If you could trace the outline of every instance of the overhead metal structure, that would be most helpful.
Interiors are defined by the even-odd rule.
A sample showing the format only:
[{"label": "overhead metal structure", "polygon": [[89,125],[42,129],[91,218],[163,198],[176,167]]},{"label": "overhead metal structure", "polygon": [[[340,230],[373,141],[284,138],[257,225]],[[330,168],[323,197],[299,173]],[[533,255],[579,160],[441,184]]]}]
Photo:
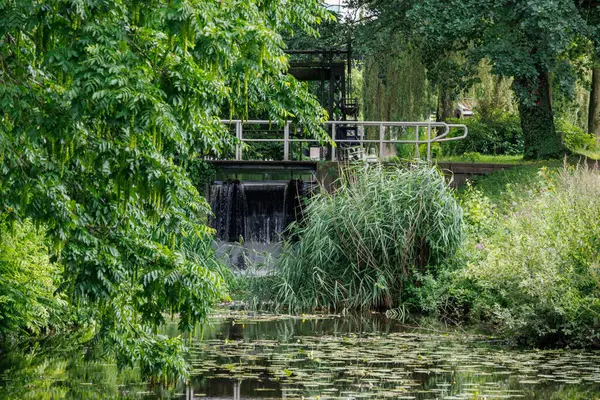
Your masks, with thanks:
[{"label": "overhead metal structure", "polygon": [[318,83],[318,96],[322,105],[329,112],[330,120],[337,121],[356,120],[358,116],[358,100],[350,98],[351,87],[352,57],[350,48],[342,50],[291,50],[285,51],[290,57],[290,63],[289,73],[300,81],[310,81]]},{"label": "overhead metal structure", "polygon": [[[352,54],[350,44],[347,49],[331,50],[291,50],[285,51],[290,57],[290,67],[288,72],[297,79],[301,81],[318,82],[317,95],[322,106],[327,109],[330,121],[357,121],[359,112],[358,100],[350,97],[352,82],[351,78],[352,70]],[[336,132],[330,132],[335,140],[358,140],[358,133],[357,126],[353,124],[345,124]],[[326,152],[332,154],[335,150],[328,145]]]}]

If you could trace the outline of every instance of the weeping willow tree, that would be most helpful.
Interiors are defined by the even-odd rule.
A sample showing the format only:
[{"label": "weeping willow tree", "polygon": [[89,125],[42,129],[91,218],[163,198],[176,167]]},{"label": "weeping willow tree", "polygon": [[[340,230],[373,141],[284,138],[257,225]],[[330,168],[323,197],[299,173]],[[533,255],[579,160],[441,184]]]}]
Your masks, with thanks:
[{"label": "weeping willow tree", "polygon": [[508,112],[513,113],[517,111],[517,105],[515,101],[514,94],[511,88],[512,79],[492,74],[491,70],[491,66],[487,60],[483,60],[479,65],[477,73],[477,81],[470,89],[467,94],[468,97],[474,100],[477,112],[484,118],[492,117],[495,112]]},{"label": "weeping willow tree", "polygon": [[89,343],[115,354],[119,365],[139,363],[142,374],[161,378],[186,373],[180,338],[167,339],[156,334],[167,314],[177,314],[180,329],[187,332],[204,319],[211,305],[223,295],[223,286],[210,245],[211,231],[205,224],[209,207],[189,178],[186,167],[204,154],[219,155],[235,143],[219,121],[223,117],[245,117],[251,112],[260,112],[274,120],[293,118],[318,136],[324,112],[302,84],[289,77],[281,33],[300,28],[314,34],[313,26],[328,16],[318,0],[259,0],[231,1],[189,0],[10,0],[0,2],[0,212],[4,220],[19,223],[27,218],[44,227],[53,245],[52,257],[63,269],[60,290],[77,311],[77,326],[90,328]]},{"label": "weeping willow tree", "polygon": [[381,52],[365,58],[363,73],[363,92],[364,116],[365,120],[399,121],[422,120],[431,112],[430,107],[431,97],[427,81],[426,70],[421,61],[421,57],[415,50],[409,51]]},{"label": "weeping willow tree", "polygon": [[554,102],[557,116],[569,124],[577,127],[585,131],[588,129],[589,117],[589,112],[590,92],[586,86],[591,79],[591,73],[585,73],[584,79],[575,83],[568,96],[555,96]]}]

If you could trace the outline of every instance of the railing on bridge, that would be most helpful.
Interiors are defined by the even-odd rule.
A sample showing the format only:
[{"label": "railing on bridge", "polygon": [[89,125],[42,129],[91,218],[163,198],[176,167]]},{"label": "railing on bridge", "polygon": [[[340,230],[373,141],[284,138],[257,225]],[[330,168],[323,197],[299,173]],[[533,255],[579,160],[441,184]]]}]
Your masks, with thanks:
[{"label": "railing on bridge", "polygon": [[[394,122],[372,121],[329,121],[324,123],[326,129],[330,134],[333,142],[338,149],[363,149],[363,155],[365,146],[372,148],[373,145],[378,145],[379,151],[378,158],[382,161],[387,145],[403,144],[415,146],[415,157],[420,158],[420,147],[425,145],[427,161],[431,161],[432,144],[464,139],[468,133],[468,128],[464,125],[439,122]],[[283,143],[283,157],[284,161],[290,160],[290,143],[319,143],[313,138],[299,138],[291,137],[291,121],[279,126],[272,121],[262,120],[223,120],[222,122],[234,128],[237,141],[235,156],[235,161],[241,161],[243,157],[243,144],[255,142],[278,142]],[[282,134],[282,138],[244,137],[244,126],[266,126],[270,128],[264,132],[276,132]],[[332,161],[336,161],[339,157],[338,152],[332,147],[326,157]],[[461,134],[455,136],[448,136],[456,130]],[[347,134],[350,129],[353,133],[352,138]],[[341,132],[345,138],[338,138]],[[262,131],[254,129],[254,133]],[[273,126],[279,128],[274,131]]]}]

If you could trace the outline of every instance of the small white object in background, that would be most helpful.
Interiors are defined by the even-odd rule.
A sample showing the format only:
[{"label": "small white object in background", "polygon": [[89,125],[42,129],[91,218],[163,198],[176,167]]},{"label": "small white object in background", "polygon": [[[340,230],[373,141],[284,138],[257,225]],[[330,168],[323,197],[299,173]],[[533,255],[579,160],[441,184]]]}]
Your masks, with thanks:
[{"label": "small white object in background", "polygon": [[371,148],[369,152],[369,155],[366,157],[366,161],[370,163],[374,163],[379,161],[376,153],[374,148]]},{"label": "small white object in background", "polygon": [[313,161],[319,161],[321,157],[320,156],[320,148],[318,147],[310,147],[309,152],[310,160]]}]

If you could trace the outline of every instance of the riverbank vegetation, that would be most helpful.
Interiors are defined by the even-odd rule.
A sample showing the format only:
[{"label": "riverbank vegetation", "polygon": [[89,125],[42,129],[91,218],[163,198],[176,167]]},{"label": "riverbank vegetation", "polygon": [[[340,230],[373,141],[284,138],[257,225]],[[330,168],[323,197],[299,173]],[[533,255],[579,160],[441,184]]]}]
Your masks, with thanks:
[{"label": "riverbank vegetation", "polygon": [[[419,295],[419,308],[452,321],[467,321],[486,325],[492,330],[523,344],[539,346],[555,346],[598,347],[600,343],[600,282],[598,278],[598,253],[600,202],[600,175],[597,170],[582,165],[557,168],[526,168],[518,179],[500,179],[492,185],[483,182],[469,187],[460,195],[465,215],[466,241],[458,257],[441,268],[450,269],[447,282],[430,278]],[[500,183],[503,188],[502,192],[495,191]],[[492,182],[498,178],[489,177]]]},{"label": "riverbank vegetation", "polygon": [[536,346],[600,347],[600,277],[598,247],[600,239],[600,171],[587,165],[565,166],[529,165],[484,177],[462,189],[455,199],[436,170],[423,166],[384,172],[379,168],[367,167],[346,180],[334,195],[318,195],[308,200],[306,220],[291,228],[292,239],[287,244],[274,277],[269,278],[269,285],[277,288],[269,298],[275,298],[277,305],[293,312],[304,310],[334,310],[338,312],[361,309],[397,310],[398,315],[431,315],[448,324],[477,326],[513,342]]}]

